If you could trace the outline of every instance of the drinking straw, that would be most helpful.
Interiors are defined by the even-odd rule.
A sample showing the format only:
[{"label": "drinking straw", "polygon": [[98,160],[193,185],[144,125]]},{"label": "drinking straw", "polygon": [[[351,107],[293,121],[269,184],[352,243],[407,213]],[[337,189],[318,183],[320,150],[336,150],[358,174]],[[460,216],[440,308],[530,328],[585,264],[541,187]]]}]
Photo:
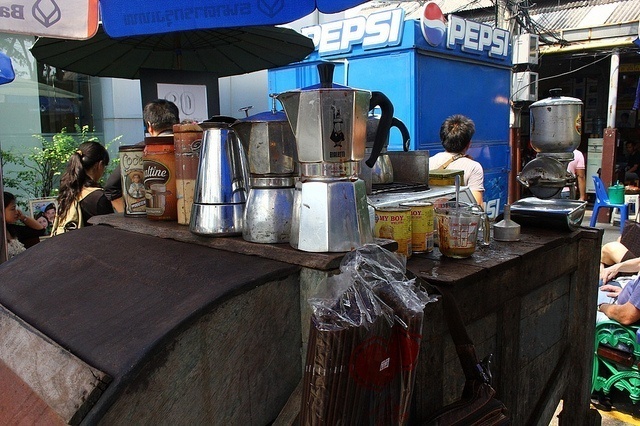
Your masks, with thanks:
[{"label": "drinking straw", "polygon": [[459,175],[455,175],[455,210],[457,211],[459,208],[459,203],[460,185],[460,177]]},{"label": "drinking straw", "polygon": [[315,403],[312,396],[312,389],[315,385],[315,375],[317,374],[315,361],[318,342],[319,337],[316,325],[312,317],[309,333],[309,337],[307,353],[307,357],[305,371],[305,380],[303,384],[303,391],[301,407],[301,424],[308,424],[313,416],[312,407]]},{"label": "drinking straw", "polygon": [[348,424],[348,420],[352,417],[353,408],[354,404],[354,400],[352,396],[354,392],[355,382],[350,376],[349,369],[351,357],[357,346],[357,328],[353,327],[349,329],[348,338],[348,346],[345,355],[346,355],[345,362],[343,399],[342,406],[342,424]]},{"label": "drinking straw", "polygon": [[340,370],[343,347],[343,341],[345,329],[333,331],[327,331],[331,336],[331,342],[329,348],[330,355],[327,360],[327,368],[328,366],[327,378],[328,378],[325,392],[329,394],[326,396],[327,402],[323,417],[327,425],[333,425],[337,423],[336,420],[337,415],[336,410],[339,399],[338,390],[341,378]]}]

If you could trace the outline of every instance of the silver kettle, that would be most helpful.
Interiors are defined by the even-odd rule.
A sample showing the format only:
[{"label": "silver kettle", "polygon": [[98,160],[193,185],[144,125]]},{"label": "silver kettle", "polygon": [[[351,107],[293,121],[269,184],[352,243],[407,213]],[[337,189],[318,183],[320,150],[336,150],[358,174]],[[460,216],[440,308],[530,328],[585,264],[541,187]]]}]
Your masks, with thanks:
[{"label": "silver kettle", "polygon": [[[393,169],[391,161],[387,152],[389,141],[389,131],[385,139],[379,156],[373,166],[369,171],[367,167],[361,167],[361,177],[367,184],[368,193],[371,193],[369,189],[372,184],[384,184],[393,183],[394,179]],[[372,114],[368,116],[366,131],[366,151],[365,155],[367,155],[372,151],[376,135],[379,127],[380,119],[379,115]],[[391,128],[395,127],[401,132],[404,152],[408,152],[410,148],[411,137],[407,127],[400,119],[393,117],[391,123]]]},{"label": "silver kettle", "polygon": [[229,236],[242,234],[244,210],[249,190],[249,177],[248,164],[245,151],[231,125],[236,119],[232,117],[217,116],[198,124],[204,129],[200,158],[194,191],[194,201],[190,221],[190,231],[196,234],[208,236]]}]

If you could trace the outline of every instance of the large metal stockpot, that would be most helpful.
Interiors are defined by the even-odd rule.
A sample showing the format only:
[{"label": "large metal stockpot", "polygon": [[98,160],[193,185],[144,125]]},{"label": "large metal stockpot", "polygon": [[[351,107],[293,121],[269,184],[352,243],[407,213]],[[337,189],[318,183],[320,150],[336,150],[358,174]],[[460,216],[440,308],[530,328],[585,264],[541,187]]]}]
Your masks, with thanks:
[{"label": "large metal stockpot", "polygon": [[580,99],[561,96],[561,89],[550,89],[550,97],[536,102],[530,105],[531,125],[531,145],[539,153],[564,153],[573,152],[579,145],[581,141],[582,121],[582,109],[583,103]]}]

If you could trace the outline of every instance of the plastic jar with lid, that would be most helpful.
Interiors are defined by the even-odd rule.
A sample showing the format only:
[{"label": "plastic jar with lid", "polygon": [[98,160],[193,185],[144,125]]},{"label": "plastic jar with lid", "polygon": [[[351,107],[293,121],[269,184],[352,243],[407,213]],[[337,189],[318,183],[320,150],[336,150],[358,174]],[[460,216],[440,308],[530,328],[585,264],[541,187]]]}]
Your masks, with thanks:
[{"label": "plastic jar with lid", "polygon": [[190,220],[192,207],[194,198],[195,184],[197,176],[203,131],[199,125],[194,123],[188,123],[186,124],[177,124],[173,126],[175,150],[176,172],[177,202],[177,220],[179,224],[188,225]]}]

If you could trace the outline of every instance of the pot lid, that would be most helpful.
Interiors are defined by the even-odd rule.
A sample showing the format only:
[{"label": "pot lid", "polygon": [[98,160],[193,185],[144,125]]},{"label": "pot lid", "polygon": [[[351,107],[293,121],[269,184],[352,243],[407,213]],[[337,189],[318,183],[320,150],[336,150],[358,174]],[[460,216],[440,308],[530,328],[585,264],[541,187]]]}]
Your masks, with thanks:
[{"label": "pot lid", "polygon": [[[278,111],[276,107],[277,94],[273,93],[268,94],[271,98],[272,103],[272,107],[271,111],[266,111],[252,115],[237,121],[236,124],[243,123],[272,122],[282,122],[280,121],[288,122],[287,116],[284,111]],[[241,110],[247,110],[252,107],[242,108]]]},{"label": "pot lid", "polygon": [[205,131],[212,128],[214,129],[219,128],[229,128],[231,124],[232,124],[237,120],[233,117],[229,116],[216,115],[197,124]]},{"label": "pot lid", "polygon": [[241,123],[246,122],[252,122],[250,123],[259,122],[287,121],[286,115],[284,111],[266,111],[241,119],[237,121]]},{"label": "pot lid", "polygon": [[583,104],[582,100],[576,98],[561,96],[562,90],[563,89],[557,88],[549,90],[551,97],[540,100],[531,104],[529,108],[565,105],[581,105]]}]

